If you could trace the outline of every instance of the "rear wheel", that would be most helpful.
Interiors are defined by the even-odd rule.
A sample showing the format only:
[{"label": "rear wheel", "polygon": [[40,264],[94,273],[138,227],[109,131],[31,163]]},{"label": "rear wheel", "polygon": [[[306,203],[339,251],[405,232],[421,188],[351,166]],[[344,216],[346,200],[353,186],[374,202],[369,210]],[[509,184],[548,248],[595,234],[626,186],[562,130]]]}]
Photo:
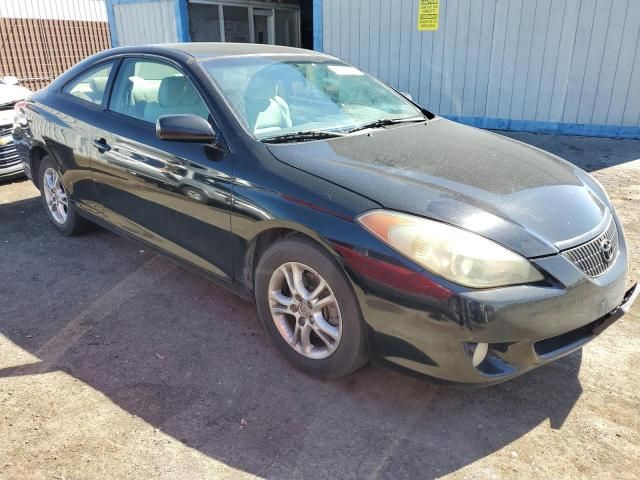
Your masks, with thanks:
[{"label": "rear wheel", "polygon": [[68,192],[62,180],[62,175],[58,167],[48,155],[42,158],[40,169],[40,183],[41,197],[47,213],[54,226],[62,233],[66,235],[73,235],[81,233],[87,230],[92,225],[89,221],[79,216],[70,201]]},{"label": "rear wheel", "polygon": [[355,296],[347,280],[333,258],[311,241],[296,237],[275,243],[260,258],[255,277],[255,294],[261,321],[278,348],[294,366],[313,376],[321,378],[335,378],[350,374],[366,363],[366,342],[364,325]]}]

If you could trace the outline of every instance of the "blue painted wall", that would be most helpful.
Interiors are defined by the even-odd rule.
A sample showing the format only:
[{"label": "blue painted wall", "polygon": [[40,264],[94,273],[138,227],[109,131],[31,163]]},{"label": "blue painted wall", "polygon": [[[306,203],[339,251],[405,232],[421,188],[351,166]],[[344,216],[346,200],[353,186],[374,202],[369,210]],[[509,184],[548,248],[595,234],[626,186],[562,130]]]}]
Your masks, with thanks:
[{"label": "blue painted wall", "polygon": [[323,51],[323,0],[313,0],[313,46],[314,50],[319,51]]},{"label": "blue painted wall", "polygon": [[189,42],[190,38],[188,12],[187,8],[188,0],[175,0],[175,14],[177,26],[177,30],[178,40],[184,42]]},{"label": "blue painted wall", "polygon": [[313,20],[323,31],[315,32],[314,47],[353,63],[402,91],[408,91],[421,104],[439,114],[471,125],[490,128],[632,138],[640,138],[640,0],[440,0],[440,29],[435,32],[418,32],[417,27],[417,0],[316,0],[313,7],[322,9],[322,18]]},{"label": "blue painted wall", "polygon": [[116,27],[116,23],[113,5],[115,0],[106,0],[106,8],[108,20],[111,42],[112,47],[116,47],[119,46],[118,36]]}]

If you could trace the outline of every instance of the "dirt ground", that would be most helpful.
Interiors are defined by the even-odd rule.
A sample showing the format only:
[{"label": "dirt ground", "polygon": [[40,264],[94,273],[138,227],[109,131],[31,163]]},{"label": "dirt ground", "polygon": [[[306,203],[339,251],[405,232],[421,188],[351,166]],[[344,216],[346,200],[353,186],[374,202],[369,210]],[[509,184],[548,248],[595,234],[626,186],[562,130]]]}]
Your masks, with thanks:
[{"label": "dirt ground", "polygon": [[[370,365],[349,378],[331,382],[315,381],[290,368],[272,346],[256,320],[256,308],[160,256],[101,229],[82,237],[62,238],[49,224],[34,187],[24,180],[0,186],[0,479],[200,478],[434,478],[639,478],[640,470],[640,304],[582,351],[503,385],[487,389],[462,391],[439,386]],[[631,251],[631,276],[640,279],[640,141],[599,139],[527,134],[509,135],[557,153],[594,173],[607,189],[624,223]]]}]

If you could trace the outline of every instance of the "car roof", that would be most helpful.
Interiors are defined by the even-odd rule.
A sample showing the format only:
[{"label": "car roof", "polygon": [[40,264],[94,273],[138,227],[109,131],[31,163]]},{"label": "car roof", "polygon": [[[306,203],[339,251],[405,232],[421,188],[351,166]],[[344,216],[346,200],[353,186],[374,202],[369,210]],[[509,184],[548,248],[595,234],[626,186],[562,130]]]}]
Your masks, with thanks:
[{"label": "car roof", "polygon": [[237,56],[273,56],[290,55],[328,59],[333,57],[319,52],[298,48],[274,45],[242,43],[202,42],[195,42],[191,43],[172,43],[149,45],[152,47],[163,49],[168,49],[181,52],[200,60]]},{"label": "car roof", "polygon": [[51,82],[50,87],[55,90],[59,88],[72,78],[99,62],[123,55],[137,55],[142,54],[161,55],[180,62],[187,62],[191,61],[200,62],[207,60],[245,56],[264,56],[273,58],[284,57],[295,57],[302,60],[317,61],[338,60],[334,57],[320,52],[298,48],[270,45],[239,43],[205,42],[195,42],[191,43],[170,43],[147,45],[117,47],[101,51],[87,58],[75,65]]}]

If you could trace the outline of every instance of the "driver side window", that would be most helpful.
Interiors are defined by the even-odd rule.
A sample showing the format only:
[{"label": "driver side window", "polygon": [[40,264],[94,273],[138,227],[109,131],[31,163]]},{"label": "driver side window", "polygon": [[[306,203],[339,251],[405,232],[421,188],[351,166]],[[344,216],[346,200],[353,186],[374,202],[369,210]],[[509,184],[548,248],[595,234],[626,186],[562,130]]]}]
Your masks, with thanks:
[{"label": "driver side window", "polygon": [[181,72],[172,66],[162,62],[143,59],[126,59],[123,63],[116,80],[112,96],[109,105],[109,110],[155,124],[159,116],[171,114],[194,114],[208,120],[209,112],[204,102],[189,79]]}]

